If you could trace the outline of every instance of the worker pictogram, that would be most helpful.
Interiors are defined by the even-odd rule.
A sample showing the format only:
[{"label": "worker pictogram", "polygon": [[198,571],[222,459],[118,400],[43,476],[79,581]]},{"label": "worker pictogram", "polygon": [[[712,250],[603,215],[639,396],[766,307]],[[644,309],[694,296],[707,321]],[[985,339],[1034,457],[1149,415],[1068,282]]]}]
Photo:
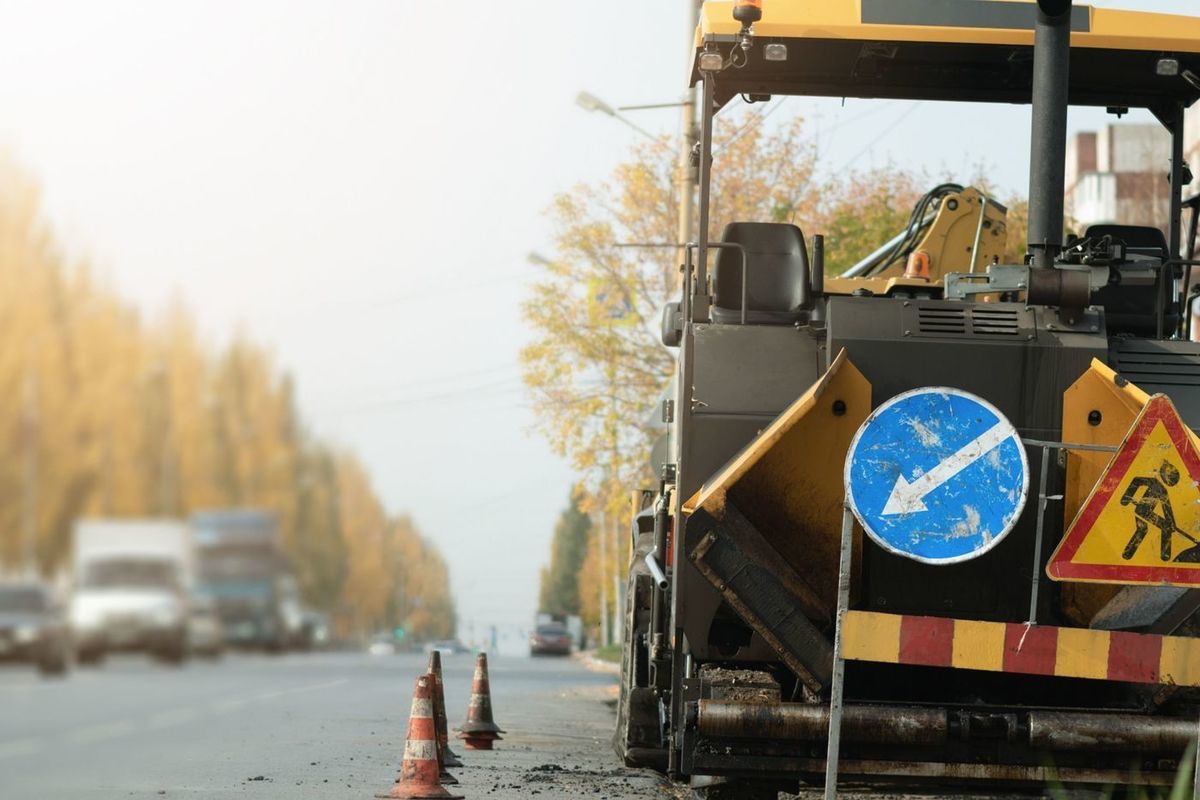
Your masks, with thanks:
[{"label": "worker pictogram", "polygon": [[1200,585],[1200,455],[1194,439],[1168,397],[1155,394],[1145,406],[1047,565],[1047,575],[1056,580],[1133,584]]},{"label": "worker pictogram", "polygon": [[876,409],[859,430],[851,445],[845,471],[847,499],[853,512],[872,539],[889,552],[928,564],[950,564],[978,557],[996,546],[1013,528],[1025,504],[1028,486],[1028,467],[1024,446],[1010,422],[991,404],[965,391],[944,387],[927,387],[899,394]]}]

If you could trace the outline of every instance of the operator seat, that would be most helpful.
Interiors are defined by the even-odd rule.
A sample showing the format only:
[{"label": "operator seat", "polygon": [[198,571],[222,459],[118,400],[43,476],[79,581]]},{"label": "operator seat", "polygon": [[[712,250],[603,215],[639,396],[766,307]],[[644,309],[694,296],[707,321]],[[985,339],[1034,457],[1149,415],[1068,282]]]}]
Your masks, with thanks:
[{"label": "operator seat", "polygon": [[[747,324],[770,325],[792,325],[804,318],[809,270],[808,257],[803,232],[795,225],[778,223],[733,222],[726,226],[721,242],[739,244],[745,250],[747,291]],[[716,256],[714,268],[714,297],[711,316],[713,322],[727,324],[741,324],[742,276],[742,252],[732,248],[721,248]]]}]

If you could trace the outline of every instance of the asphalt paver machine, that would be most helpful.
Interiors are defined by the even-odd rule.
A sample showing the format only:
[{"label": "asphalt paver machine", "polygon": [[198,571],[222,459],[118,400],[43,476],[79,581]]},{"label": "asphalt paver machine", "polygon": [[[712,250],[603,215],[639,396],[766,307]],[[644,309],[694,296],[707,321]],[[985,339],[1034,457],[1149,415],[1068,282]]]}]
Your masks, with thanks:
[{"label": "asphalt paver machine", "polygon": [[[678,350],[677,371],[663,409],[668,428],[658,495],[635,516],[616,749],[624,759],[697,781],[734,780],[744,794],[820,783],[825,767],[845,502],[842,468],[856,431],[881,403],[919,387],[951,387],[984,399],[1016,427],[1035,486],[1007,535],[977,558],[940,566],[899,557],[854,528],[847,597],[859,623],[844,638],[863,657],[845,662],[839,772],[844,778],[872,782],[953,782],[1038,786],[1050,781],[1087,785],[1170,782],[1197,730],[1199,595],[1189,588],[1046,581],[1046,562],[1150,396],[1167,395],[1188,427],[1200,428],[1200,346],[1190,342],[1184,296],[1192,265],[1181,256],[1183,188],[1192,180],[1183,156],[1185,109],[1200,97],[1200,19],[1074,5],[1068,0],[744,0],[703,5],[690,78],[701,93],[699,241],[689,248],[680,300],[664,310],[663,343]],[[917,241],[826,279],[821,231],[751,219],[708,231],[713,117],[737,99],[756,102],[781,95],[1030,105],[1031,113],[1028,256],[1020,263],[1002,263],[1004,212],[975,190],[945,187],[924,213],[962,217],[954,244],[931,257]],[[1168,230],[1120,224],[1099,225],[1064,236],[1064,170],[1069,106],[1149,110],[1170,134],[1160,190],[1170,197]],[[984,106],[973,105],[958,127],[962,136],[990,123]]]}]

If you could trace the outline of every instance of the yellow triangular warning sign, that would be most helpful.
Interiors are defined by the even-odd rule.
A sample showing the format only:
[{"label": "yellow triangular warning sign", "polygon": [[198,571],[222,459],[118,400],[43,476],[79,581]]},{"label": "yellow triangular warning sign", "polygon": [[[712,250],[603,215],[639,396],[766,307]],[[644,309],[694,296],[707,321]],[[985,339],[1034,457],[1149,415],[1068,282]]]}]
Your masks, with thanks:
[{"label": "yellow triangular warning sign", "polygon": [[1168,397],[1155,394],[1146,404],[1049,561],[1046,573],[1055,580],[1125,584],[1200,586],[1200,452],[1193,437]]}]

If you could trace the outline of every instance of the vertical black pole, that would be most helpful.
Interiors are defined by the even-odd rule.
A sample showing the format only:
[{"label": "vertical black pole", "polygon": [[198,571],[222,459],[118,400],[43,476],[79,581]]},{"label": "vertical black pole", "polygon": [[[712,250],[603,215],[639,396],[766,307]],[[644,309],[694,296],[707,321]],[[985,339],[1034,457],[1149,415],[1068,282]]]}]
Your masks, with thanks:
[{"label": "vertical black pole", "polygon": [[810,267],[810,277],[811,285],[809,296],[812,307],[810,318],[811,323],[824,322],[825,299],[824,294],[824,235],[817,234],[813,236],[812,247],[812,257]]},{"label": "vertical black pole", "polygon": [[[1182,106],[1176,105],[1171,109],[1170,121],[1171,143],[1170,170],[1170,192],[1168,232],[1168,247],[1171,260],[1180,259],[1183,234],[1182,212],[1184,161],[1184,135],[1185,111]],[[1187,313],[1182,303],[1172,303],[1171,291],[1177,284],[1178,273],[1183,271],[1177,266],[1172,266],[1168,269],[1164,269],[1161,278],[1161,306],[1164,311],[1169,308],[1176,307]],[[1182,314],[1179,323],[1171,333],[1182,332],[1184,327]],[[1159,338],[1165,335],[1160,322]],[[1184,286],[1180,293],[1187,293],[1188,287]]]},{"label": "vertical black pole", "polygon": [[1029,248],[1035,267],[1051,268],[1062,247],[1063,229],[1067,121],[1072,0],[1038,0],[1033,73],[1029,209]]},{"label": "vertical black pole", "polygon": [[714,86],[715,78],[712,72],[705,70],[701,72],[703,78],[699,176],[698,240],[697,275],[692,313],[694,322],[707,321],[709,312],[708,291],[708,269],[709,214],[711,179],[713,117],[714,115]]},{"label": "vertical black pole", "polygon": [[1185,109],[1177,104],[1171,111],[1171,173],[1170,177],[1171,191],[1169,211],[1169,242],[1170,256],[1172,260],[1180,259],[1182,250],[1183,228],[1182,216],[1184,183],[1184,165],[1185,161],[1184,144]]},{"label": "vertical black pole", "polygon": [[1200,228],[1200,201],[1189,203],[1190,212],[1188,234],[1186,239],[1185,256],[1187,260],[1193,260],[1196,254],[1195,247],[1198,231]]},{"label": "vertical black pole", "polygon": [[844,503],[843,514],[834,645],[829,722],[827,740],[827,754],[823,800],[837,800],[837,783],[840,755],[840,741],[844,701],[844,626],[850,598],[854,518],[849,505]]}]

